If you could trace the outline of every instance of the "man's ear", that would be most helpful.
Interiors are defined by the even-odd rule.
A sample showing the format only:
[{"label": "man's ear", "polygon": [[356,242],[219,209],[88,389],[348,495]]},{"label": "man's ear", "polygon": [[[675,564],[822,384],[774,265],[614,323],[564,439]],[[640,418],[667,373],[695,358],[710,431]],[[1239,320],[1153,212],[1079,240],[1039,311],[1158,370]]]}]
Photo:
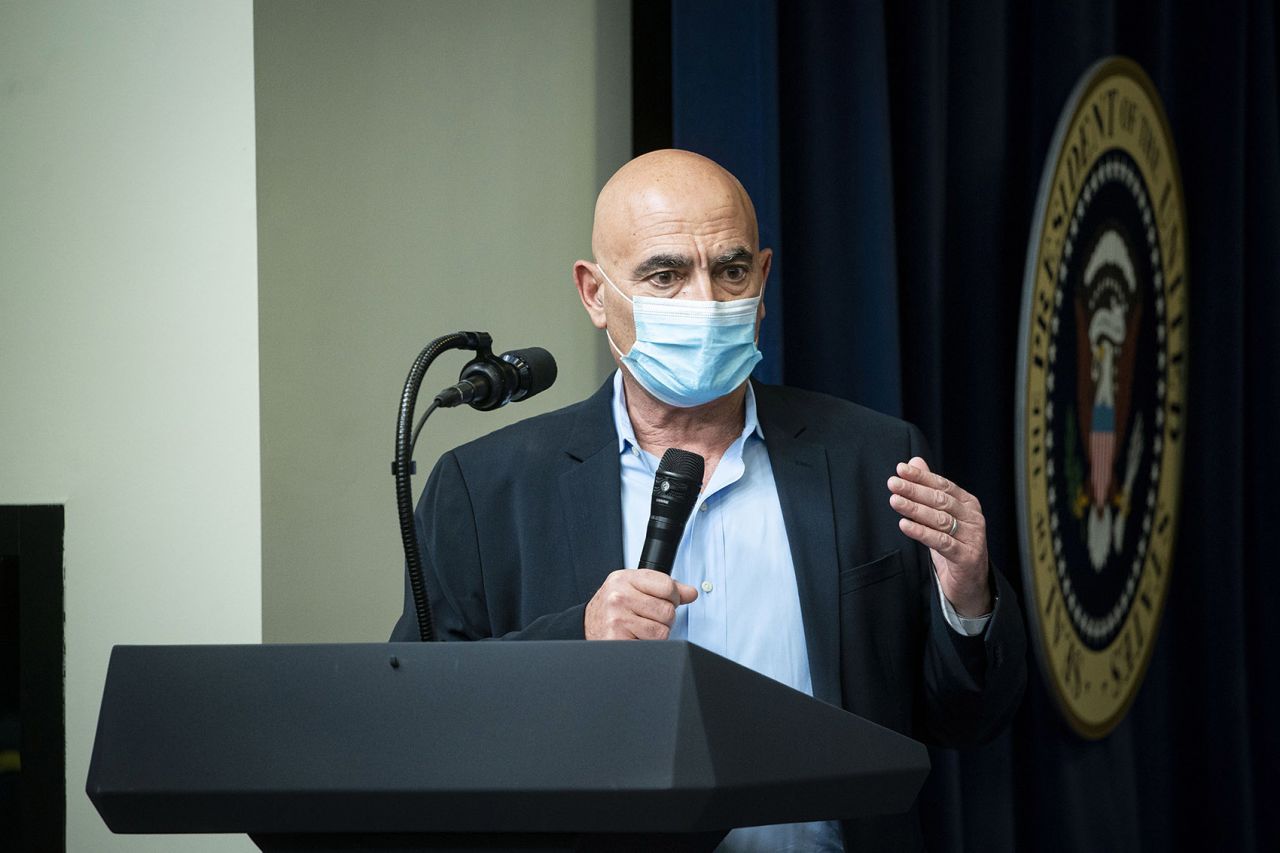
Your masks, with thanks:
[{"label": "man's ear", "polygon": [[760,262],[762,283],[761,288],[761,293],[767,284],[768,275],[771,269],[773,253],[771,248],[765,248],[760,250],[759,256]]},{"label": "man's ear", "polygon": [[572,271],[575,284],[579,293],[580,299],[594,326],[600,330],[606,327],[605,311],[603,303],[603,283],[597,267],[594,263],[584,260],[579,260],[574,263]]},{"label": "man's ear", "polygon": [[757,315],[757,336],[759,325],[763,320],[766,313],[763,297],[767,283],[772,261],[772,250],[767,248],[760,251],[761,281],[760,299]]}]

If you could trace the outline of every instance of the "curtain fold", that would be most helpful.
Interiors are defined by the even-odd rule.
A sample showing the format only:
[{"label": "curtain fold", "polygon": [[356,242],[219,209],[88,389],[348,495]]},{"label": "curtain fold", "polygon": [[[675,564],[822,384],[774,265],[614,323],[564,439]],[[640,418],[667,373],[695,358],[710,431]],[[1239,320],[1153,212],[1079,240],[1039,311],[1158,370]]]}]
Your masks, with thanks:
[{"label": "curtain fold", "polygon": [[884,20],[879,4],[778,4],[779,102],[783,232],[789,242],[787,266],[796,287],[783,286],[785,377],[787,383],[852,399],[895,416],[902,414],[898,290],[894,248],[896,244]]}]

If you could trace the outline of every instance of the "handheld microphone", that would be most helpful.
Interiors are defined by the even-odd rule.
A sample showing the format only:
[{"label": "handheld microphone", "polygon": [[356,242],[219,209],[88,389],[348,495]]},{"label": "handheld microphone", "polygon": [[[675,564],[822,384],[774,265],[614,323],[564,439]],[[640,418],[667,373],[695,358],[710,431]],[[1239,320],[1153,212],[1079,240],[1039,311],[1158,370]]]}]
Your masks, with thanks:
[{"label": "handheld microphone", "polygon": [[639,562],[639,568],[656,570],[669,575],[688,519],[699,493],[705,469],[705,459],[698,454],[676,448],[669,448],[661,459],[655,478],[651,503],[651,515]]},{"label": "handheld microphone", "polygon": [[435,395],[435,403],[442,408],[454,407],[466,403],[479,410],[486,411],[526,399],[552,386],[557,376],[557,367],[554,357],[540,346],[508,351],[497,357],[491,353],[482,353],[463,368],[458,382]]}]

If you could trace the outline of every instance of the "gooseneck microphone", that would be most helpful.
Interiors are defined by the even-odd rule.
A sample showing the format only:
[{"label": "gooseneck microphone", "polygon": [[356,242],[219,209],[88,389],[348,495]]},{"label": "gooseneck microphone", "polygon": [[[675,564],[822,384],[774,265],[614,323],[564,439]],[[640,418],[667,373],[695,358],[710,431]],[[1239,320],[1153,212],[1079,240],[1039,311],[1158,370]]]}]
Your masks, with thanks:
[{"label": "gooseneck microphone", "polygon": [[688,519],[699,494],[705,468],[705,459],[697,453],[671,447],[664,454],[659,464],[654,483],[651,504],[651,514],[639,562],[639,568],[656,570],[669,575]]},{"label": "gooseneck microphone", "polygon": [[479,410],[486,411],[526,399],[552,386],[557,376],[557,363],[548,351],[538,346],[510,351],[496,357],[491,353],[483,353],[464,367],[458,382],[436,394],[435,401],[440,408],[454,407],[466,403]]},{"label": "gooseneck microphone", "polygon": [[[439,337],[428,343],[415,360],[405,381],[398,413],[394,459],[390,468],[395,480],[396,500],[406,567],[420,639],[425,642],[436,640],[434,621],[423,575],[423,561],[415,523],[411,477],[415,470],[412,458],[417,439],[428,417],[438,408],[446,408],[468,403],[477,409],[488,410],[528,398],[550,387],[556,379],[556,361],[545,349],[534,347],[511,351],[496,357],[492,352],[492,338],[487,332],[461,331]],[[459,382],[441,391],[414,426],[414,411],[418,394],[427,371],[438,356],[452,349],[472,350],[477,354],[463,369]]]}]

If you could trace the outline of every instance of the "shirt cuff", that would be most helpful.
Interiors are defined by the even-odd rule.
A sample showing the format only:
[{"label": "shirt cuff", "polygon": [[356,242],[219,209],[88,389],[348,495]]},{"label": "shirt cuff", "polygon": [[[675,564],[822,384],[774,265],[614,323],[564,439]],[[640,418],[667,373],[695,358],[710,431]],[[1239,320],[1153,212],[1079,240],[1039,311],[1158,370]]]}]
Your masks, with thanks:
[{"label": "shirt cuff", "polygon": [[937,588],[942,611],[946,621],[951,628],[961,635],[971,637],[981,634],[985,629],[991,617],[991,613],[977,617],[966,617],[959,615],[943,593],[935,575],[935,587]]}]

